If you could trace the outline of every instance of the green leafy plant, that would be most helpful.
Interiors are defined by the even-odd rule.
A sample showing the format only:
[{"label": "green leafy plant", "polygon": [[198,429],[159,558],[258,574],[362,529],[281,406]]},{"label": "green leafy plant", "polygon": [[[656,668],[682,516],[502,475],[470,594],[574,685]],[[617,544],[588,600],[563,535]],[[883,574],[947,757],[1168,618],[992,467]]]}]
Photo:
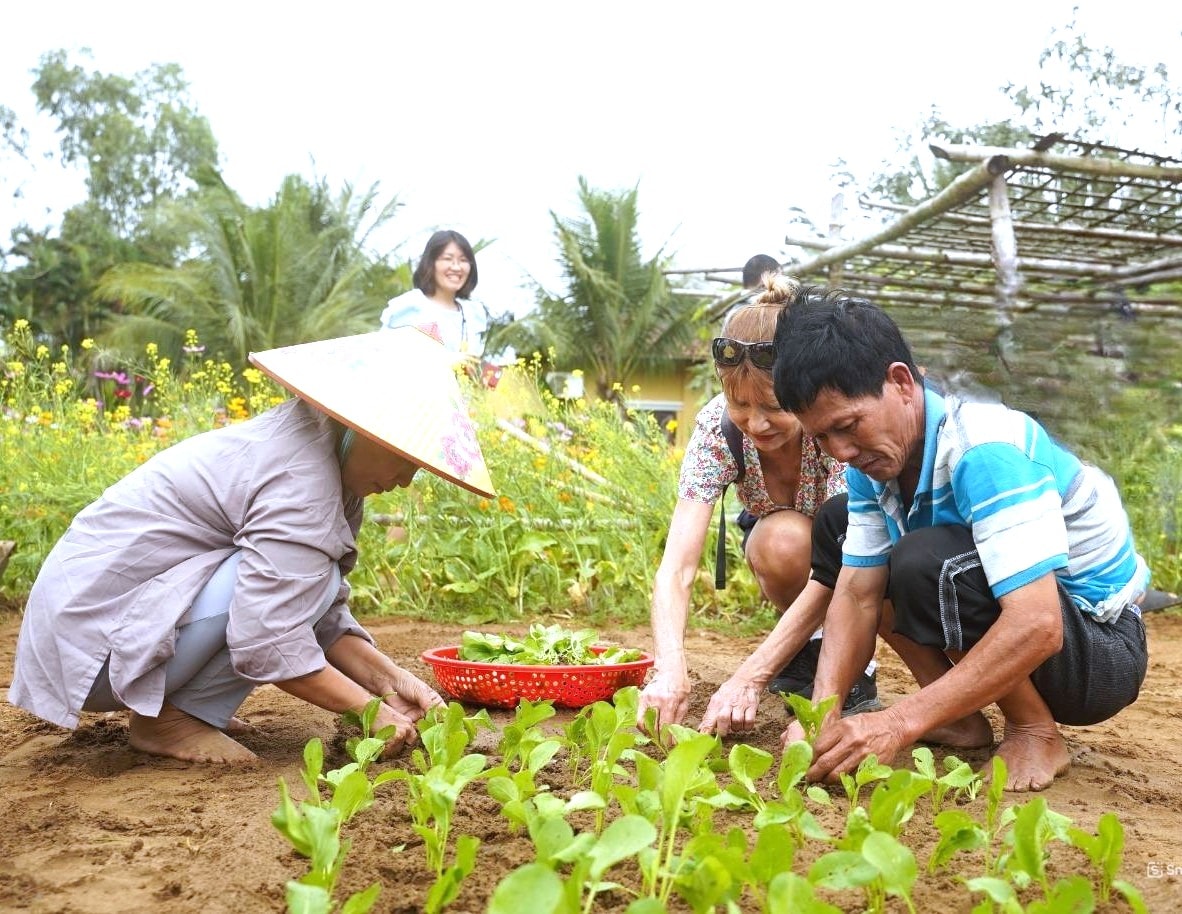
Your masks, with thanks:
[{"label": "green leafy plant", "polygon": [[829,696],[815,703],[809,699],[794,693],[783,694],[785,702],[804,730],[805,740],[811,747],[814,743],[826,718],[837,704],[837,696]]},{"label": "green leafy plant", "polygon": [[532,623],[527,636],[520,641],[499,634],[464,631],[457,657],[462,660],[493,663],[533,665],[585,665],[622,663],[638,660],[642,657],[642,651],[618,647],[609,647],[596,651],[591,649],[598,639],[598,633],[591,629],[573,631],[556,624],[547,626],[540,623]]}]

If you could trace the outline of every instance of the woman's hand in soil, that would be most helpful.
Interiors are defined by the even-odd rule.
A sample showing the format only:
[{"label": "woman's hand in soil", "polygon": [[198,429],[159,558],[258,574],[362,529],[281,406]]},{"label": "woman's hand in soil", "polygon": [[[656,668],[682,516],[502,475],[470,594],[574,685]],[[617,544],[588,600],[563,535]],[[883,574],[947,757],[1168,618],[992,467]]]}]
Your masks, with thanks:
[{"label": "woman's hand in soil", "polygon": [[444,699],[423,681],[408,671],[394,665],[382,690],[383,704],[412,723],[422,718],[431,707],[446,705]]},{"label": "woman's hand in soil", "polygon": [[386,758],[390,757],[415,744],[418,738],[417,729],[413,720],[390,707],[386,701],[379,708],[374,723],[375,733],[387,727],[393,726],[395,731],[393,735],[387,738],[382,755]]},{"label": "woman's hand in soil", "polygon": [[724,736],[731,732],[749,729],[753,726],[762,692],[762,687],[748,680],[734,676],[724,682],[711,698],[704,716],[699,727],[699,731]]},{"label": "woman's hand in soil", "polygon": [[654,676],[641,692],[638,707],[638,723],[642,722],[646,711],[650,707],[656,709],[659,725],[680,724],[688,712],[690,685],[688,678],[683,671],[672,671],[666,672],[658,670]]}]

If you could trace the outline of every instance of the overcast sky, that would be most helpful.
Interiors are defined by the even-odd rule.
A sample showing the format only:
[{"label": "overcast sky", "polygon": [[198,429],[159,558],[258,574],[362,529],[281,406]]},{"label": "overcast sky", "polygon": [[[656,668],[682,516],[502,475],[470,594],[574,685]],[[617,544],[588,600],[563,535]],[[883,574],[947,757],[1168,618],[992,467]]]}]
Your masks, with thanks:
[{"label": "overcast sky", "polygon": [[[1038,55],[1078,5],[1082,30],[1092,45],[1110,44],[1122,62],[1146,66],[1165,61],[1177,82],[1182,70],[1182,5],[1154,0],[1004,0],[972,5],[933,0],[893,2],[595,2],[308,3],[59,1],[6,7],[0,32],[0,103],[14,109],[42,148],[53,148],[47,121],[34,117],[30,74],[46,50],[92,48],[94,59],[70,58],[86,68],[131,75],[155,62],[182,66],[194,105],[212,124],[228,182],[252,204],[266,204],[289,172],[367,187],[377,181],[382,199],[395,195],[404,205],[378,240],[382,249],[416,259],[430,230],[451,226],[476,239],[496,239],[477,259],[482,273],[477,295],[494,311],[529,307],[528,279],[558,284],[551,212],[576,215],[578,175],[600,189],[639,186],[642,240],[647,254],[664,245],[681,268],[739,266],[754,252],[780,255],[790,207],[804,208],[821,225],[828,221],[832,165],[841,158],[862,175],[894,151],[899,137],[935,107],[952,123],[973,124],[1011,113],[999,87],[1036,81]],[[62,210],[85,196],[81,181],[50,161],[31,169],[0,159],[0,233],[20,219],[39,226],[56,224]]]}]

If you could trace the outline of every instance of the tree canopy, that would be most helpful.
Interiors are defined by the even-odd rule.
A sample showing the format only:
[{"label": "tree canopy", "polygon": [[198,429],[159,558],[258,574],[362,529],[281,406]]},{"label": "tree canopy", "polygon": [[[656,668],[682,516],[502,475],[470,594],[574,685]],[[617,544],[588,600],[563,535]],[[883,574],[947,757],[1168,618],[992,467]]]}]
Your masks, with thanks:
[{"label": "tree canopy", "polygon": [[638,230],[638,188],[619,191],[594,190],[583,177],[579,177],[579,198],[583,211],[579,216],[566,217],[550,212],[567,290],[558,296],[539,290],[537,307],[530,315],[496,332],[495,344],[512,346],[520,352],[536,351],[547,355],[557,370],[588,369],[599,396],[618,400],[616,386],[639,371],[668,366],[672,360],[685,356],[695,335],[695,314],[701,303],[695,297],[676,294],[663,270],[669,263],[662,250],[646,261],[641,254]]}]

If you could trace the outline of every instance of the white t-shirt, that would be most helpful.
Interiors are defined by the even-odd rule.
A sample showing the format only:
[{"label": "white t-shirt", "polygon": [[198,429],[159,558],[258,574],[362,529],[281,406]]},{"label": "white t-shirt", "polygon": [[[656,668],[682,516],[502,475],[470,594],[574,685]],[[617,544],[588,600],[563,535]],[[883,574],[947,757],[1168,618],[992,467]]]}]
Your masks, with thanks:
[{"label": "white t-shirt", "polygon": [[484,335],[487,329],[488,317],[485,307],[480,302],[457,300],[458,310],[453,310],[439,304],[416,288],[390,300],[380,318],[381,329],[391,329],[402,326],[415,326],[435,336],[450,350],[480,356],[484,350]]}]

